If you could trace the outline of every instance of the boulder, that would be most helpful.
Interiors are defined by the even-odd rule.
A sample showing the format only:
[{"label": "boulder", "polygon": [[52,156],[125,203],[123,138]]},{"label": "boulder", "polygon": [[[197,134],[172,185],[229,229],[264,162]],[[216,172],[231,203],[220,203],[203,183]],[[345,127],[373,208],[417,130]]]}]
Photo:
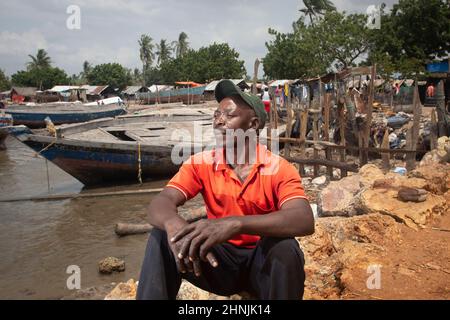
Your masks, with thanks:
[{"label": "boulder", "polygon": [[409,188],[401,188],[398,192],[398,198],[402,201],[406,202],[410,201],[415,202],[422,202],[426,200],[428,192],[427,191],[423,189]]},{"label": "boulder", "polygon": [[438,163],[442,163],[444,164],[450,162],[450,138],[445,136],[438,138],[437,144],[437,148],[433,150],[432,150],[424,155],[420,163],[420,166],[425,166],[432,165]]},{"label": "boulder", "polygon": [[121,272],[125,270],[125,262],[122,260],[115,257],[109,257],[100,261],[98,265],[99,265],[99,272],[105,274],[110,274],[113,272]]},{"label": "boulder", "polygon": [[395,219],[404,223],[408,226],[416,230],[421,226],[425,225],[429,221],[433,214],[443,214],[447,209],[448,205],[444,197],[433,194],[429,194],[426,200],[422,202],[409,202],[405,203],[397,198],[398,190],[390,188],[388,189],[369,189],[360,193],[356,203],[356,209],[358,212],[363,214],[376,212],[392,216]]},{"label": "boulder", "polygon": [[104,300],[134,300],[136,299],[136,295],[138,283],[139,282],[135,282],[132,278],[125,283],[119,283],[111,292],[107,294]]},{"label": "boulder", "polygon": [[446,193],[450,188],[450,164],[444,164],[435,163],[425,166],[420,166],[409,174],[410,177],[418,178],[426,180],[426,184],[422,188],[430,192],[441,195]]},{"label": "boulder", "polygon": [[388,242],[400,243],[400,228],[393,218],[379,214],[368,214],[368,215],[345,218],[339,217],[327,217],[321,218],[316,221],[314,234],[306,237],[297,238],[304,253],[306,262],[305,266],[306,278],[304,299],[338,299],[353,291],[353,286],[365,283],[366,279],[354,279],[355,274],[367,277],[367,268],[371,265],[380,263],[380,259],[385,258],[385,253],[381,247]]},{"label": "boulder", "polygon": [[384,174],[380,168],[373,164],[367,164],[360,168],[360,169],[358,173],[361,178],[361,182],[364,187],[371,187],[375,181],[379,179],[383,179],[385,177]]},{"label": "boulder", "polygon": [[319,198],[320,212],[320,216],[350,216],[355,215],[354,204],[355,195],[361,190],[361,179],[359,175],[354,175],[352,176],[346,177],[338,181],[333,181],[324,189],[322,191]]},{"label": "boulder", "polygon": [[327,180],[326,176],[320,176],[316,178],[315,178],[312,180],[312,184],[319,186],[320,186],[324,185],[327,181]]}]

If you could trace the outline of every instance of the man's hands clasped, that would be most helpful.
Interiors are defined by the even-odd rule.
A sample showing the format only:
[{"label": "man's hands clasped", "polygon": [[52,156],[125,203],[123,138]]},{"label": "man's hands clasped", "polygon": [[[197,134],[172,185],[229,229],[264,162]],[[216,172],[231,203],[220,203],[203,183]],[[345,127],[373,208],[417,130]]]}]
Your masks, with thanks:
[{"label": "man's hands clasped", "polygon": [[201,276],[201,261],[207,262],[214,267],[218,267],[218,261],[210,249],[216,245],[225,242],[230,239],[235,235],[239,233],[239,221],[231,216],[230,218],[212,219],[203,219],[190,224],[185,223],[176,223],[175,226],[169,225],[166,229],[170,246],[174,255],[176,258],[179,271],[183,273],[187,272],[193,272],[197,276]]}]

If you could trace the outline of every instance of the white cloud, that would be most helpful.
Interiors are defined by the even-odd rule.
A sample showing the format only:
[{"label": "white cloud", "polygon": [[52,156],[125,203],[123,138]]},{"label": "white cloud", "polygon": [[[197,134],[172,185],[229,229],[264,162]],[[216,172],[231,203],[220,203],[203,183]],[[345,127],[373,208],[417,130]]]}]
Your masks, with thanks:
[{"label": "white cloud", "polygon": [[8,55],[12,56],[23,55],[27,55],[31,53],[36,51],[41,48],[46,50],[48,47],[48,43],[42,33],[36,30],[32,30],[21,33],[17,33],[13,32],[5,31],[0,32],[0,55]]}]

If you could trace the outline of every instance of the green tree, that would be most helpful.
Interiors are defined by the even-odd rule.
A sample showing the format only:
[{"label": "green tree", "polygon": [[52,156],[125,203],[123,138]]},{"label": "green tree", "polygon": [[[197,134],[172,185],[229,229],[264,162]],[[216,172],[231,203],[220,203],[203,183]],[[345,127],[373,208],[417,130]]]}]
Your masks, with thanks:
[{"label": "green tree", "polygon": [[89,83],[94,84],[103,84],[108,85],[114,88],[118,88],[121,90],[123,89],[132,81],[131,72],[119,64],[117,63],[108,63],[106,64],[101,64],[94,67],[88,75],[88,79]]},{"label": "green tree", "polygon": [[3,70],[0,69],[0,91],[4,91],[7,90],[11,88],[11,83],[9,79],[6,75]]},{"label": "green tree", "polygon": [[188,50],[182,57],[161,63],[160,67],[152,70],[146,74],[146,80],[150,83],[172,83],[176,81],[193,81],[203,83],[216,79],[229,78],[243,78],[246,73],[243,60],[239,60],[239,54],[226,43],[219,44],[215,43],[207,47],[203,47],[198,50]]},{"label": "green tree", "polygon": [[317,25],[309,29],[311,38],[318,41],[317,51],[328,57],[327,61],[333,61],[335,69],[340,70],[353,66],[358,58],[367,52],[370,46],[370,38],[369,34],[370,30],[365,26],[366,22],[366,16],[362,14],[352,14],[346,15],[344,11],[343,13],[328,11]]},{"label": "green tree", "polygon": [[321,19],[315,24],[306,25],[303,16],[292,25],[292,32],[281,33],[269,28],[269,34],[275,38],[266,44],[268,52],[263,60],[264,72],[269,78],[288,78],[292,79],[316,76],[334,70],[340,70],[351,66],[368,51],[370,44],[369,30],[365,27],[366,17],[360,14],[352,14],[348,15],[334,11],[327,11]]},{"label": "green tree", "polygon": [[399,0],[399,3],[393,5],[393,9],[388,13],[381,11],[381,29],[371,34],[371,46],[368,61],[370,63],[376,63],[382,67],[386,64],[386,69],[392,69],[401,73],[404,77],[416,75],[421,72],[424,72],[426,63],[438,58],[447,56],[450,51],[450,8],[449,1],[437,0]]},{"label": "green tree", "polygon": [[326,14],[324,13],[330,11],[334,11],[337,9],[336,8],[332,1],[328,0],[303,0],[303,5],[304,3],[305,8],[298,10],[301,12],[306,16],[304,17],[308,16],[310,20],[311,25],[314,25],[314,19],[317,19],[318,16]]},{"label": "green tree", "polygon": [[161,39],[159,44],[156,44],[156,49],[157,49],[156,53],[157,59],[157,64],[159,65],[166,62],[170,59],[173,49],[168,43],[167,45],[167,40],[163,39]]},{"label": "green tree", "polygon": [[178,41],[175,41],[172,43],[175,49],[175,54],[176,58],[179,58],[183,56],[189,49],[189,44],[187,41],[188,37],[186,33],[184,32],[182,32],[179,34]]},{"label": "green tree", "polygon": [[49,57],[47,52],[43,49],[38,49],[36,56],[31,55],[27,55],[30,57],[31,61],[27,63],[27,67],[30,71],[32,69],[47,68],[51,66],[51,58]]},{"label": "green tree", "polygon": [[20,86],[27,86],[36,87],[42,90],[49,89],[56,85],[66,85],[70,83],[70,80],[64,70],[54,67],[47,67],[43,68],[36,68],[24,71],[19,71],[11,76],[13,85]]},{"label": "green tree", "polygon": [[[143,34],[139,40],[138,41],[140,48],[140,59],[142,62],[143,67],[142,68],[142,74],[146,74],[147,69],[150,68],[153,62],[154,57],[154,53],[153,52],[154,46],[152,42],[153,40],[149,35]],[[145,77],[143,77],[143,84],[145,87]]]}]

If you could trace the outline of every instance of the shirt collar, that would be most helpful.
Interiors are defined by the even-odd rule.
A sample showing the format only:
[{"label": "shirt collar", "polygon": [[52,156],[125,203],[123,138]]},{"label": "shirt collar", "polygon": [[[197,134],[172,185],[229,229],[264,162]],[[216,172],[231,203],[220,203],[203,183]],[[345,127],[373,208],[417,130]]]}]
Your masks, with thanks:
[{"label": "shirt collar", "polygon": [[[214,149],[213,156],[213,161],[214,159],[213,165],[214,171],[221,171],[225,170],[229,168],[225,160],[224,148],[217,148],[219,149]],[[268,157],[267,153],[268,151],[266,146],[259,143],[256,146],[256,160],[255,165],[258,167],[263,166],[268,164],[269,157]]]}]

